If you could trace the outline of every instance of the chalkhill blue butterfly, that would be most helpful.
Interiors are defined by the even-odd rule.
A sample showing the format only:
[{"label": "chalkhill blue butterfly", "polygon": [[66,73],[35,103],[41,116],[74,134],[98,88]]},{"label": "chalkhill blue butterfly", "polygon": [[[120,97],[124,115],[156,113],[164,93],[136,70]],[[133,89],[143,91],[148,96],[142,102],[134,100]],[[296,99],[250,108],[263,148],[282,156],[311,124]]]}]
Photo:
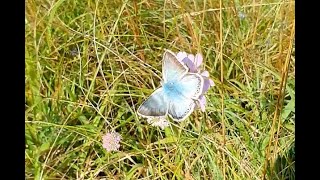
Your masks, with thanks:
[{"label": "chalkhill blue butterfly", "polygon": [[140,106],[137,111],[140,116],[147,118],[160,118],[165,117],[168,115],[175,121],[179,122],[185,120],[194,110],[196,101],[202,93],[204,80],[202,76],[196,73],[192,73],[188,72],[188,67],[179,61],[174,53],[168,50],[166,50],[163,57],[162,68],[162,76],[163,80],[161,82],[162,87],[155,90]]}]

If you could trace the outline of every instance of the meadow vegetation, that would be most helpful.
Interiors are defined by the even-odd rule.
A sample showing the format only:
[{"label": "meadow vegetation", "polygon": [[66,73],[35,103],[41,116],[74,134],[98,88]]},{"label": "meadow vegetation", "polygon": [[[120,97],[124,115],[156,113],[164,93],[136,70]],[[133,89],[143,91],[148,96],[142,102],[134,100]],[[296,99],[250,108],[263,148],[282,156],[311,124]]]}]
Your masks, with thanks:
[{"label": "meadow vegetation", "polygon": [[[25,32],[25,80],[26,84],[25,97],[25,171],[26,179],[199,179],[295,179],[295,46],[294,38],[295,28],[294,1],[278,0],[249,1],[245,0],[158,0],[154,1],[122,0],[68,0],[26,0]],[[207,105],[205,113],[197,110],[186,120],[180,123],[171,121],[171,126],[163,130],[149,125],[145,119],[139,117],[136,112],[140,104],[160,85],[162,58],[165,48],[175,52],[202,53],[204,58],[202,70],[208,70],[215,85],[206,93]],[[122,137],[119,151],[107,152],[102,145],[102,137],[106,132],[116,130]]]}]

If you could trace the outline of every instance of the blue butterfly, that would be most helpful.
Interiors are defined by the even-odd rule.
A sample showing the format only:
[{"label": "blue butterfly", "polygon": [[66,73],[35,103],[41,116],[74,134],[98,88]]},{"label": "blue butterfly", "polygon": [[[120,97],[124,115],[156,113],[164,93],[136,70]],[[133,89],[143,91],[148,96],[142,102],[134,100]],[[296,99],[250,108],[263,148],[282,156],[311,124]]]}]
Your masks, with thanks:
[{"label": "blue butterfly", "polygon": [[174,53],[168,50],[166,50],[163,57],[162,71],[163,79],[161,82],[162,87],[155,90],[146,101],[141,104],[137,112],[141,116],[147,118],[157,118],[164,117],[168,115],[175,121],[179,122],[185,120],[194,110],[196,101],[202,93],[203,85],[204,81],[202,76],[198,74],[194,73],[189,73],[187,67],[179,61]]}]

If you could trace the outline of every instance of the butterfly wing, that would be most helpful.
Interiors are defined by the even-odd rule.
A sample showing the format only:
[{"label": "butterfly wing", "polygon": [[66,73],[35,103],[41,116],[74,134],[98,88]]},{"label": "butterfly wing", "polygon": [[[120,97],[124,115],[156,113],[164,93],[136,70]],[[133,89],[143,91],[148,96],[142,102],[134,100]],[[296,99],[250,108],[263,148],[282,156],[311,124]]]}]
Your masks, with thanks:
[{"label": "butterfly wing", "polygon": [[202,76],[198,74],[194,73],[187,73],[186,75],[181,78],[181,80],[177,81],[176,84],[177,84],[176,87],[177,91],[181,93],[183,96],[187,98],[198,99],[201,94],[202,94],[204,81]]},{"label": "butterfly wing", "polygon": [[173,52],[166,50],[164,54],[163,61],[162,70],[164,83],[165,82],[177,80],[178,80],[187,73],[188,69],[185,65],[180,62],[179,61]]},{"label": "butterfly wing", "polygon": [[168,104],[166,100],[164,95],[163,88],[160,88],[153,92],[147,100],[141,104],[137,111],[140,116],[148,118],[149,117],[155,117],[166,116],[168,108]]},{"label": "butterfly wing", "polygon": [[169,105],[168,113],[171,118],[175,121],[180,122],[184,120],[193,112],[195,105],[195,103],[193,99],[184,97],[185,96],[180,95],[178,96],[174,96],[176,97],[170,100]]}]

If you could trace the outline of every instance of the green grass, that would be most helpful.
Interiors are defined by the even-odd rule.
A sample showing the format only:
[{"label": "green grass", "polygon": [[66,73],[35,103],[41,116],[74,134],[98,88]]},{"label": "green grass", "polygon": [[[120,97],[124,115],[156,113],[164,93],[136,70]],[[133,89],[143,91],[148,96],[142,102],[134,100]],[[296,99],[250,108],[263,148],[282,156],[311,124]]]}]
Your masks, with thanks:
[{"label": "green grass", "polygon": [[[222,1],[222,9],[218,0],[184,1],[180,0],[166,1],[117,1],[95,0],[82,1],[71,0],[43,1],[27,0],[26,5],[26,52],[26,109],[25,126],[26,130],[25,171],[26,179],[222,179],[263,179],[264,175],[266,179],[295,179],[295,159],[294,155],[295,129],[295,86],[294,1],[269,0],[257,1]],[[205,114],[198,110],[182,123],[171,122],[171,127],[164,130],[150,126],[145,119],[138,117],[136,111],[140,104],[160,85],[161,69],[161,58],[165,49],[192,53],[201,52],[204,57],[203,69],[208,70],[216,86],[210,89],[206,95],[208,103]],[[114,129],[122,135],[120,151],[110,153],[103,150],[101,137],[106,131]],[[246,15],[243,19],[239,18],[240,11]]]}]

